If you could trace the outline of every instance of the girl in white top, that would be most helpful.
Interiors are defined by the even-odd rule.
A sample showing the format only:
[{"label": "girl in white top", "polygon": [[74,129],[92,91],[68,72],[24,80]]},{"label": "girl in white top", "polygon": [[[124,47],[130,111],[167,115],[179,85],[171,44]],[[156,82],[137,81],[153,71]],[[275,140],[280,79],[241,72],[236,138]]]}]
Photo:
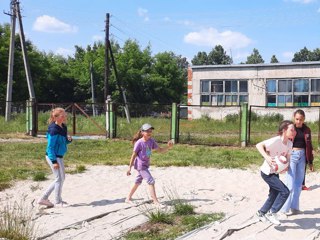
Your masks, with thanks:
[{"label": "girl in white top", "polygon": [[[267,200],[261,208],[257,213],[257,215],[261,221],[265,221],[269,220],[272,224],[280,225],[279,221],[276,214],[281,208],[286,201],[289,195],[289,191],[285,184],[279,179],[279,174],[275,173],[274,166],[274,158],[282,156],[286,157],[289,162],[293,143],[290,140],[294,138],[296,133],[293,122],[285,120],[280,123],[279,128],[279,136],[277,136],[261,142],[256,145],[257,149],[264,158],[264,161],[260,169],[261,171],[261,176],[265,182],[269,185],[269,194]],[[283,172],[287,171],[286,168]]]}]

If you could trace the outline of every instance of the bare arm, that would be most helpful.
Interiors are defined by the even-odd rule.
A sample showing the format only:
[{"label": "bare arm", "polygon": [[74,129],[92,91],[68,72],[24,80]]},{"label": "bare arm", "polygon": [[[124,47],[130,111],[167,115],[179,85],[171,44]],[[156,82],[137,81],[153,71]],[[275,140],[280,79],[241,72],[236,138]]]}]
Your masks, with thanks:
[{"label": "bare arm", "polygon": [[133,152],[130,159],[129,168],[127,172],[127,176],[131,175],[131,170],[134,163],[135,158],[137,157],[137,154],[134,150]]},{"label": "bare arm", "polygon": [[156,149],[154,150],[160,153],[165,153],[166,152],[173,147],[173,142],[171,139],[169,142],[168,140],[167,146],[162,148],[160,147],[159,147]]},{"label": "bare arm", "polygon": [[262,142],[261,142],[257,144],[256,147],[260,153],[270,166],[272,166],[272,165],[274,161],[271,157],[266,151],[266,148],[264,143]]}]

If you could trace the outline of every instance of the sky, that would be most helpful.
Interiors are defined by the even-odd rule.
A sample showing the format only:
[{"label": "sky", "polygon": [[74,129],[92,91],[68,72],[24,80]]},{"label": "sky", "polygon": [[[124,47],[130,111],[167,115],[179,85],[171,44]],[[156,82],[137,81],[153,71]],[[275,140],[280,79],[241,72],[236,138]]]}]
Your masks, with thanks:
[{"label": "sky", "polygon": [[[26,38],[34,44],[38,50],[68,56],[73,56],[75,45],[85,48],[97,41],[104,41],[106,13],[110,13],[110,38],[116,41],[122,47],[127,39],[136,40],[142,50],[151,45],[152,56],[160,52],[170,51],[187,58],[190,63],[192,59],[199,51],[208,53],[217,45],[222,45],[228,55],[232,57],[234,64],[245,62],[255,47],[267,64],[274,54],[280,62],[291,62],[294,54],[306,46],[311,51],[320,48],[320,0],[179,0],[57,0],[20,0],[20,5],[24,30]],[[10,0],[0,0],[0,24],[10,23],[10,17],[3,12],[10,12]]]}]

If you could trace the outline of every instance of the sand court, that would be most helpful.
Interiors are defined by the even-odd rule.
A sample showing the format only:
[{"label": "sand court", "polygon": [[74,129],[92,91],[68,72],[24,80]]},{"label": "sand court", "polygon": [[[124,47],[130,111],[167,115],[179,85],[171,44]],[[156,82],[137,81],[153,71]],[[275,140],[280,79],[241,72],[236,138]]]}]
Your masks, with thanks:
[{"label": "sand court", "polygon": [[[302,191],[300,202],[302,214],[291,216],[283,219],[281,226],[276,227],[268,223],[259,222],[254,215],[266,199],[268,192],[268,187],[261,177],[258,168],[253,170],[223,169],[196,167],[169,167],[161,168],[151,167],[150,170],[156,181],[156,189],[158,197],[163,204],[167,205],[172,197],[180,198],[185,200],[196,207],[194,211],[204,213],[223,212],[227,215],[222,221],[210,224],[180,237],[179,239],[289,239],[320,239],[320,205],[319,198],[320,194],[319,173],[307,173],[307,185],[311,187],[312,191]],[[43,191],[52,180],[53,175],[49,175],[49,179],[43,182],[25,181],[19,181],[11,188],[0,193],[0,205],[4,205],[15,200],[19,202],[24,199],[27,206],[34,206],[31,211],[38,226],[38,234],[41,239],[116,239],[131,228],[143,223],[148,220],[142,213],[143,207],[152,208],[147,184],[143,183],[134,196],[134,205],[123,202],[134,180],[136,174],[133,170],[131,177],[126,176],[127,166],[87,166],[87,170],[80,174],[67,174],[63,190],[63,200],[68,202],[69,206],[62,208],[39,209],[35,203]]]}]

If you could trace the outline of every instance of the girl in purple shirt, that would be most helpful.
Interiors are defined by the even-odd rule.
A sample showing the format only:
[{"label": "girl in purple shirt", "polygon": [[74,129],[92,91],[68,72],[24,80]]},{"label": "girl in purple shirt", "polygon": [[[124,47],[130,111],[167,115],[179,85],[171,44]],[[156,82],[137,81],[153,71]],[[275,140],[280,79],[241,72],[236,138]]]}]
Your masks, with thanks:
[{"label": "girl in purple shirt", "polygon": [[150,162],[150,158],[153,150],[157,151],[162,153],[167,151],[172,148],[174,142],[170,141],[168,143],[168,147],[164,148],[159,147],[155,140],[152,137],[152,130],[155,130],[150,124],[146,123],[147,124],[143,124],[139,131],[134,137],[132,141],[134,145],[133,152],[131,156],[129,167],[127,172],[127,176],[131,175],[132,166],[139,172],[135,180],[135,183],[131,189],[126,199],[126,202],[131,203],[132,197],[135,192],[141,183],[143,179],[149,184],[150,189],[150,193],[154,204],[160,204],[157,198],[155,190],[155,181],[149,171]]}]

